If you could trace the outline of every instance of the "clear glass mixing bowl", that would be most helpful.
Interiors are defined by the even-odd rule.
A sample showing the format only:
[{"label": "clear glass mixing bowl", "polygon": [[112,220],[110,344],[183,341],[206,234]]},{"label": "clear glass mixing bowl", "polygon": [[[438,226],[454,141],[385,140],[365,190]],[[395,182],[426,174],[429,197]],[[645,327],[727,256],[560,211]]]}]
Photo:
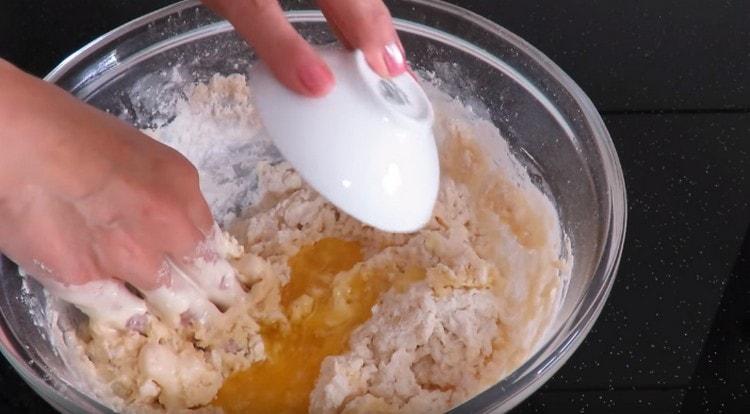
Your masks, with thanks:
[{"label": "clear glass mixing bowl", "polygon": [[[488,20],[460,8],[434,0],[388,1],[401,37],[414,66],[446,78],[442,89],[482,109],[500,130],[519,159],[526,164],[536,183],[555,200],[565,232],[569,236],[575,261],[566,296],[548,339],[528,361],[507,377],[459,407],[454,412],[506,412],[543,384],[571,355],[594,324],[613,283],[622,248],[626,222],[626,201],[622,172],[613,144],[597,111],[579,87],[551,61],[525,41]],[[245,71],[255,58],[251,49],[236,35],[231,26],[194,1],[184,1],[142,17],[100,37],[64,61],[46,77],[91,104],[142,127],[164,122],[165,114],[143,102],[132,102],[127,92],[137,85],[156,88],[169,100],[180,90],[170,81],[172,67],[187,68],[188,80],[204,80],[217,72],[225,74]],[[62,412],[110,412],[82,389],[76,374],[68,369],[49,342],[44,294],[34,282],[25,287],[16,268],[8,259],[0,258],[0,350],[20,374],[47,402]],[[295,27],[313,43],[327,43],[334,40],[321,15],[307,1],[291,0],[283,2]]]}]

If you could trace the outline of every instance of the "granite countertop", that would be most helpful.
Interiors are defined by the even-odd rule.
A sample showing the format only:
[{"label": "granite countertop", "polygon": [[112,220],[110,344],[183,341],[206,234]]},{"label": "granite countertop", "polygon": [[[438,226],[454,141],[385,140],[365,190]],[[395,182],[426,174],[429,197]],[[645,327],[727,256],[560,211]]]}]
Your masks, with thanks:
[{"label": "granite countertop", "polygon": [[[529,41],[564,69],[594,101],[610,132],[623,166],[629,201],[627,236],[622,261],[615,285],[599,320],[580,348],[551,380],[516,409],[513,413],[595,413],[750,412],[750,133],[750,1],[693,1],[635,0],[627,2],[584,0],[548,0],[524,1],[456,0],[452,1],[493,20]],[[39,76],[44,75],[66,56],[99,35],[127,21],[171,2],[151,0],[29,0],[0,2],[0,56]],[[52,410],[25,385],[4,359],[0,363],[0,406],[16,412],[43,412]]]}]

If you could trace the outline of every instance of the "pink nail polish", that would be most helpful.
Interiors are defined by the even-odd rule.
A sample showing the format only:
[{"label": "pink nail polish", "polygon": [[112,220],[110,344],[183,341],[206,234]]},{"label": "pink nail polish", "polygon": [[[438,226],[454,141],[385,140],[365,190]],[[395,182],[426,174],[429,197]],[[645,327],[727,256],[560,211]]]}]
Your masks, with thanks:
[{"label": "pink nail polish", "polygon": [[390,43],[384,47],[384,54],[383,52],[384,59],[389,75],[394,76],[400,75],[402,73],[406,70],[406,64],[404,56],[399,46],[395,43]]},{"label": "pink nail polish", "polygon": [[331,85],[333,78],[329,70],[325,67],[321,65],[310,65],[301,67],[298,71],[298,77],[305,88],[313,95],[321,95],[328,91]]}]

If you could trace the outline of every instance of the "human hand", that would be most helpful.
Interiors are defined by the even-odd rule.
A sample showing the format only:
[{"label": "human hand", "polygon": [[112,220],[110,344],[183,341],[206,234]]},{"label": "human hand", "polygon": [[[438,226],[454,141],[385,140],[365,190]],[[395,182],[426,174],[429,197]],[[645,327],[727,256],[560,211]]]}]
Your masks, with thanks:
[{"label": "human hand", "polygon": [[[137,317],[147,313],[146,303],[126,288],[125,282],[138,289],[159,315],[175,325],[188,319],[205,320],[219,312],[214,304],[228,305],[243,292],[231,268],[209,243],[216,230],[210,211],[200,192],[197,171],[187,160],[174,150],[150,138],[117,119],[82,103],[58,88],[25,74],[0,59],[0,149],[0,250],[56,294],[77,305],[92,318],[99,318],[118,327],[138,323]],[[195,267],[198,262],[212,266],[211,277],[201,276]]]},{"label": "human hand", "polygon": [[[335,81],[331,71],[310,45],[298,34],[287,20],[277,0],[204,0],[204,3],[229,20],[240,34],[253,46],[260,57],[282,83],[295,92],[312,97],[325,95],[331,88]],[[381,0],[317,0],[319,5],[333,31],[346,47],[363,51],[368,63],[375,72],[384,77],[396,76],[406,71],[406,65],[403,48],[394,28],[390,13]]]}]

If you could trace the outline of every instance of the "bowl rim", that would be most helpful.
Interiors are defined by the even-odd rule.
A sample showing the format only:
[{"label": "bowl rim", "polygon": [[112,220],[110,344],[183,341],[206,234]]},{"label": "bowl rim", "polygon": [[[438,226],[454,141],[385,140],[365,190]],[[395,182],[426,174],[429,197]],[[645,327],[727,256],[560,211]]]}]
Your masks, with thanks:
[{"label": "bowl rim", "polygon": [[[582,297],[575,305],[571,314],[558,328],[547,337],[535,353],[509,375],[471,399],[455,408],[450,412],[471,412],[492,410],[492,394],[499,391],[513,391],[505,401],[508,408],[515,406],[543,384],[560,368],[579,346],[596,321],[612,288],[623,251],[627,222],[627,198],[622,168],[613,143],[600,115],[587,95],[565,72],[540,51],[523,39],[496,23],[462,7],[439,0],[399,0],[403,3],[413,3],[443,11],[479,26],[484,30],[507,41],[526,54],[569,93],[582,112],[586,123],[592,131],[604,164],[605,182],[608,191],[605,197],[608,221],[604,224],[605,232],[600,256],[588,289],[591,293]],[[68,70],[122,36],[161,18],[201,4],[200,0],[182,0],[129,21],[91,41],[67,57],[45,76],[44,80],[53,83],[60,80]],[[50,397],[58,392],[52,385],[32,374],[26,365],[24,356],[0,346],[0,351],[35,391],[54,406],[59,407]],[[561,345],[543,359],[539,360],[557,338],[565,336]],[[69,387],[86,400],[91,400],[88,396],[74,388]],[[310,11],[302,10],[286,14],[305,13]],[[108,409],[97,401],[91,401],[96,405]],[[529,375],[535,366],[534,375]]]}]

